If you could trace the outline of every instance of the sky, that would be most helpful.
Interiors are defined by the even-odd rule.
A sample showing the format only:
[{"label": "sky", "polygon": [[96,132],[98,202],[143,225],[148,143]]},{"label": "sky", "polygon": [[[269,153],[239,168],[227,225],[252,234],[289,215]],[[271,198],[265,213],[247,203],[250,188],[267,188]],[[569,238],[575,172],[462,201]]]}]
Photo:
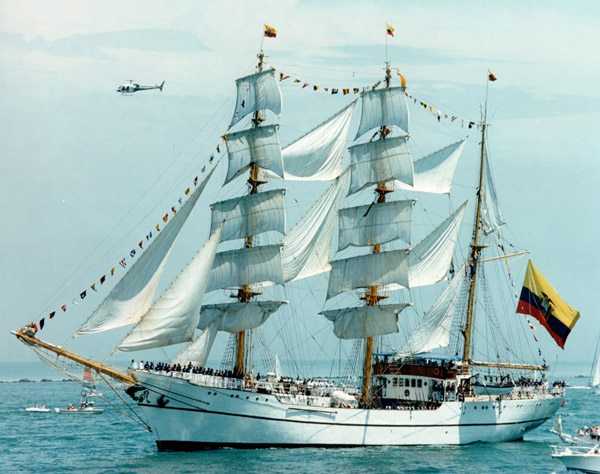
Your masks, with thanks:
[{"label": "sky", "polygon": [[[480,2],[394,1],[285,1],[174,2],[154,1],[104,2],[0,0],[0,106],[3,134],[0,144],[0,185],[3,191],[4,244],[0,246],[0,292],[3,303],[0,360],[28,360],[35,356],[9,333],[56,310],[56,319],[47,319],[42,338],[62,345],[102,300],[77,300],[79,293],[131,250],[201,171],[226,129],[233,106],[235,79],[255,71],[257,53],[263,46],[268,66],[314,85],[364,87],[381,80],[385,58],[406,77],[409,94],[459,119],[454,123],[439,124],[431,114],[411,105],[411,119],[417,128],[434,136],[414,141],[417,151],[425,153],[468,134],[469,142],[454,182],[458,189],[473,189],[466,166],[476,163],[478,136],[458,123],[478,120],[485,97],[488,68],[499,78],[489,85],[490,146],[496,183],[509,232],[566,301],[582,313],[562,352],[546,334],[540,336],[547,360],[589,360],[600,333],[594,300],[599,277],[596,237],[600,232],[598,200],[594,194],[600,174],[596,133],[600,119],[599,67],[593,47],[600,43],[600,8],[596,2],[519,1]],[[282,145],[345,105],[350,99],[301,88],[290,81],[281,83],[285,108],[280,120]],[[101,335],[92,341],[71,340],[67,346],[91,356],[105,355],[110,335]],[[123,96],[114,90],[129,79],[148,86],[165,81],[164,89]],[[207,237],[208,230],[198,210],[199,225],[183,242],[191,244],[188,254]],[[196,208],[236,194],[212,189]],[[277,38],[262,38],[263,23],[277,28]],[[306,191],[297,192],[298,207],[309,203]],[[394,38],[385,36],[386,22],[395,28]],[[225,173],[222,163],[215,176],[222,181]]]}]

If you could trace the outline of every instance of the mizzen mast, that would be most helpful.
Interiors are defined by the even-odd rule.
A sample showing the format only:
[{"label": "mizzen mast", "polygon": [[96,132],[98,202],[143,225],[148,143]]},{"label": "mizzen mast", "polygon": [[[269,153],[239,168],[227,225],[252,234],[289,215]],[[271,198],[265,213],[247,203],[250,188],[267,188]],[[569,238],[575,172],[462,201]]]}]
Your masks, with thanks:
[{"label": "mizzen mast", "polygon": [[481,215],[483,195],[483,186],[485,159],[485,142],[487,123],[487,82],[486,85],[486,99],[481,130],[482,134],[480,156],[479,183],[477,193],[477,205],[475,218],[473,239],[469,261],[469,267],[470,281],[468,299],[467,314],[464,331],[463,366],[463,371],[467,373],[470,357],[471,342],[474,308],[474,304],[476,283],[480,252],[485,246],[480,245],[479,240],[479,235],[481,224]]}]

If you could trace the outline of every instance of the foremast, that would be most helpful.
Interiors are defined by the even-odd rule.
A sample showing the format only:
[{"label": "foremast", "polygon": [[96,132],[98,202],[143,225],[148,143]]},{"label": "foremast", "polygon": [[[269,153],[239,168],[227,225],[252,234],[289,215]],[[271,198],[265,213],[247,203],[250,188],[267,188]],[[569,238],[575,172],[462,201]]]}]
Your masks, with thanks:
[{"label": "foremast", "polygon": [[[237,332],[236,350],[234,368],[234,373],[239,374],[244,374],[246,366],[245,353],[246,355],[246,330]],[[259,167],[255,162],[251,162],[250,175],[247,181],[250,186],[249,195],[258,194],[259,186],[267,183],[258,179],[259,171]],[[262,292],[251,291],[249,284],[244,284],[233,297],[237,299],[239,303],[248,303],[253,298],[262,294]],[[258,128],[264,119],[259,110],[256,110],[252,119],[252,128]],[[258,56],[257,72],[262,72],[263,68],[264,52],[261,50]],[[253,248],[254,236],[248,236],[246,239],[245,248]]]},{"label": "foremast", "polygon": [[[365,341],[364,361],[361,394],[361,402],[368,405],[370,397],[370,383],[372,367],[373,336],[368,336]],[[366,301],[369,306],[376,306],[378,302],[389,297],[389,296],[378,294],[378,287],[373,284],[368,290],[364,297],[360,298]],[[375,191],[378,195],[377,204],[386,203],[386,195],[395,190],[387,188],[385,182],[379,182]],[[386,65],[385,88],[389,88],[391,80],[391,72],[389,62],[386,61]],[[391,131],[386,125],[382,125],[379,131],[380,139],[384,140]],[[379,254],[381,250],[381,244],[378,243],[373,246],[372,251],[373,254]]]}]

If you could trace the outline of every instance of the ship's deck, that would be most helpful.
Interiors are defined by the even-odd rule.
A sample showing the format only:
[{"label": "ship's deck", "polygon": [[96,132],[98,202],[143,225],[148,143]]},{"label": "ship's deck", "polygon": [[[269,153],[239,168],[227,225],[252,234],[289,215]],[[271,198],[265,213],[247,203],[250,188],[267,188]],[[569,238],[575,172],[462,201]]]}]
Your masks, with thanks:
[{"label": "ship's deck", "polygon": [[[290,405],[321,407],[362,408],[359,402],[359,388],[323,379],[294,379],[283,377],[276,379],[270,376],[268,380],[252,379],[244,379],[231,376],[203,374],[182,371],[142,370],[152,374],[182,379],[199,386],[273,395],[282,403]],[[407,410],[434,410],[440,407],[443,402],[459,401],[464,402],[486,402],[504,400],[526,400],[556,398],[564,397],[564,386],[549,387],[547,383],[535,383],[518,385],[510,394],[501,396],[495,395],[476,395],[469,393],[458,395],[452,392],[444,393],[441,397],[418,400],[398,400],[394,405],[379,403],[375,400],[371,408]]]}]

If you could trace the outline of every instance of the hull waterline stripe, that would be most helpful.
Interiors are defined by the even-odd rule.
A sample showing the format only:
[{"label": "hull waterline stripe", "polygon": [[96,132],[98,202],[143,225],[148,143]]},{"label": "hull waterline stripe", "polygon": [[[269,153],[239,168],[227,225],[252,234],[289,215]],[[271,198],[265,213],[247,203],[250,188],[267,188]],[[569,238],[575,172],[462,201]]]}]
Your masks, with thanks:
[{"label": "hull waterline stripe", "polygon": [[[214,450],[224,448],[245,449],[290,448],[328,448],[332,449],[347,448],[363,448],[369,446],[383,446],[379,444],[309,444],[311,443],[301,444],[271,443],[260,444],[254,443],[228,443],[206,442],[178,441],[170,440],[157,440],[156,444],[159,451],[185,451]],[[422,446],[422,444],[403,444],[401,445],[388,445],[391,446]],[[462,446],[482,442],[480,441],[473,441],[468,443],[461,443]],[[517,439],[522,441],[522,438]]]}]

